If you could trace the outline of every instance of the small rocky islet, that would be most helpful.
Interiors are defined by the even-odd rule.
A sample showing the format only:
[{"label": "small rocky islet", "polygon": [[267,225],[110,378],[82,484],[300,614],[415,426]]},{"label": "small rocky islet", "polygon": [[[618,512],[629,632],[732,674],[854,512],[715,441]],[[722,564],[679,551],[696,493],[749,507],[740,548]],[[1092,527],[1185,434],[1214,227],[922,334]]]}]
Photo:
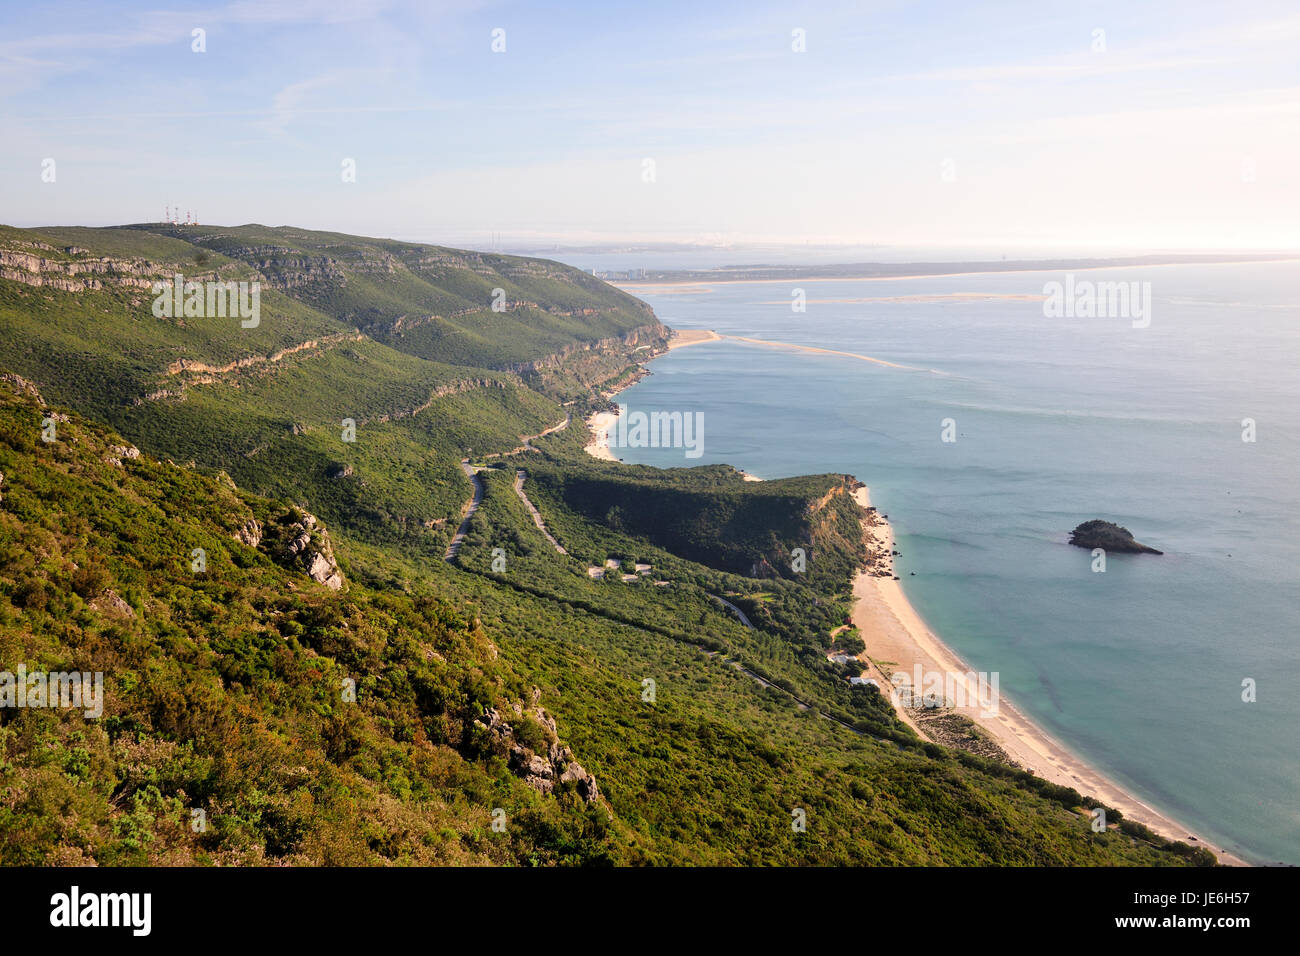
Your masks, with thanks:
[{"label": "small rocky islet", "polygon": [[1129,530],[1112,522],[1096,519],[1080,523],[1071,533],[1069,544],[1086,549],[1100,548],[1108,552],[1163,554],[1163,552],[1137,541]]}]

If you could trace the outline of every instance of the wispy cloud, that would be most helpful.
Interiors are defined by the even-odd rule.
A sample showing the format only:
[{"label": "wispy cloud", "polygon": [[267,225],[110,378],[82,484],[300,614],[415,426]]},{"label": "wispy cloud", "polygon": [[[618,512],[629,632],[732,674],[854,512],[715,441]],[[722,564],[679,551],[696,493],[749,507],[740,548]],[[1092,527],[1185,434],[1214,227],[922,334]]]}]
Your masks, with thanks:
[{"label": "wispy cloud", "polygon": [[[833,235],[887,242],[903,236],[1051,235],[1282,235],[1300,204],[1298,136],[1300,14],[1273,0],[1257,0],[1240,10],[1159,0],[1138,9],[1105,0],[1075,12],[995,0],[988,5],[834,2],[799,8],[771,0],[713,4],[673,0],[633,14],[590,0],[546,6],[518,2],[255,0],[152,9],[135,0],[113,10],[48,3],[46,7],[0,10],[0,104],[7,146],[0,158],[0,203],[14,219],[132,220],[169,198],[190,200],[211,218],[270,219],[383,233],[507,231],[677,235]],[[68,170],[56,187],[32,189],[42,156]],[[339,161],[356,157],[358,181],[340,183]],[[207,53],[190,54],[190,32],[207,30]],[[508,52],[492,53],[491,30],[508,32]],[[1105,53],[1090,48],[1095,25],[1106,29]],[[790,45],[795,27],[808,29],[805,53]],[[657,181],[642,181],[646,158],[656,161]],[[1246,160],[1258,175],[1243,181]]]}]

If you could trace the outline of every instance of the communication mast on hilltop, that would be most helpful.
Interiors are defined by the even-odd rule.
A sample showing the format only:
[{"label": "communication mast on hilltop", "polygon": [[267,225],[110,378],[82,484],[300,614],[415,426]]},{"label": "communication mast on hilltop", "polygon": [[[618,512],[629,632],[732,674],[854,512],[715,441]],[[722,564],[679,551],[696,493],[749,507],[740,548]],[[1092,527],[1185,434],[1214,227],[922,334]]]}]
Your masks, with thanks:
[{"label": "communication mast on hilltop", "polygon": [[173,204],[165,204],[162,223],[179,226],[199,226],[199,220],[194,210],[187,210],[183,219],[181,217],[181,211],[179,205]]}]

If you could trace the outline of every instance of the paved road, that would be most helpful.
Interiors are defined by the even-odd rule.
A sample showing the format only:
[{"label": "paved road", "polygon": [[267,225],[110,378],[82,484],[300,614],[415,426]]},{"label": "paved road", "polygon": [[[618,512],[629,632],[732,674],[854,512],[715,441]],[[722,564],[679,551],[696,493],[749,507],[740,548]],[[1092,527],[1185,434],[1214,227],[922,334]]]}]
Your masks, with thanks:
[{"label": "paved road", "polygon": [[753,625],[742,610],[730,602],[716,595],[708,595],[732,611],[746,628],[753,630]]},{"label": "paved road", "polygon": [[563,430],[570,424],[572,413],[566,411],[566,419],[562,422],[545,430],[537,435],[529,436],[524,438],[522,448],[528,450],[536,451],[537,449],[531,444],[532,440],[538,438]]},{"label": "paved road", "polygon": [[[469,463],[468,458],[461,461],[462,469],[474,484],[474,492],[471,500],[466,508],[462,521],[444,556],[445,561],[451,562],[458,553],[469,526],[470,521],[480,505],[483,495],[483,487],[476,470]],[[532,440],[564,429],[571,423],[571,412],[566,412],[566,420],[535,435],[524,437],[522,446],[505,455],[512,455],[522,451],[538,451],[531,444]],[[544,527],[540,515],[522,492],[522,479],[518,476],[524,473],[518,472],[516,479],[516,491],[528,506],[538,526],[561,554],[567,553],[549,533]],[[505,457],[504,455],[494,454],[485,458]]]}]

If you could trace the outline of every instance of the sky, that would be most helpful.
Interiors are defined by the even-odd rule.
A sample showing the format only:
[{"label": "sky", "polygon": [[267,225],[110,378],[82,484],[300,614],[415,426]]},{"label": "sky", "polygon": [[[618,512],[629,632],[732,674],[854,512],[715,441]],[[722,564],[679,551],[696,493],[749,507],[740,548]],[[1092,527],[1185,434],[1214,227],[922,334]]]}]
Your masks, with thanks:
[{"label": "sky", "polygon": [[497,233],[510,241],[869,244],[1137,250],[1300,251],[1300,4],[1289,2],[870,2],[504,2],[261,0],[183,4],[44,1],[0,6],[0,222],[22,226],[157,221],[170,203],[210,224],[263,223],[483,246]]}]

